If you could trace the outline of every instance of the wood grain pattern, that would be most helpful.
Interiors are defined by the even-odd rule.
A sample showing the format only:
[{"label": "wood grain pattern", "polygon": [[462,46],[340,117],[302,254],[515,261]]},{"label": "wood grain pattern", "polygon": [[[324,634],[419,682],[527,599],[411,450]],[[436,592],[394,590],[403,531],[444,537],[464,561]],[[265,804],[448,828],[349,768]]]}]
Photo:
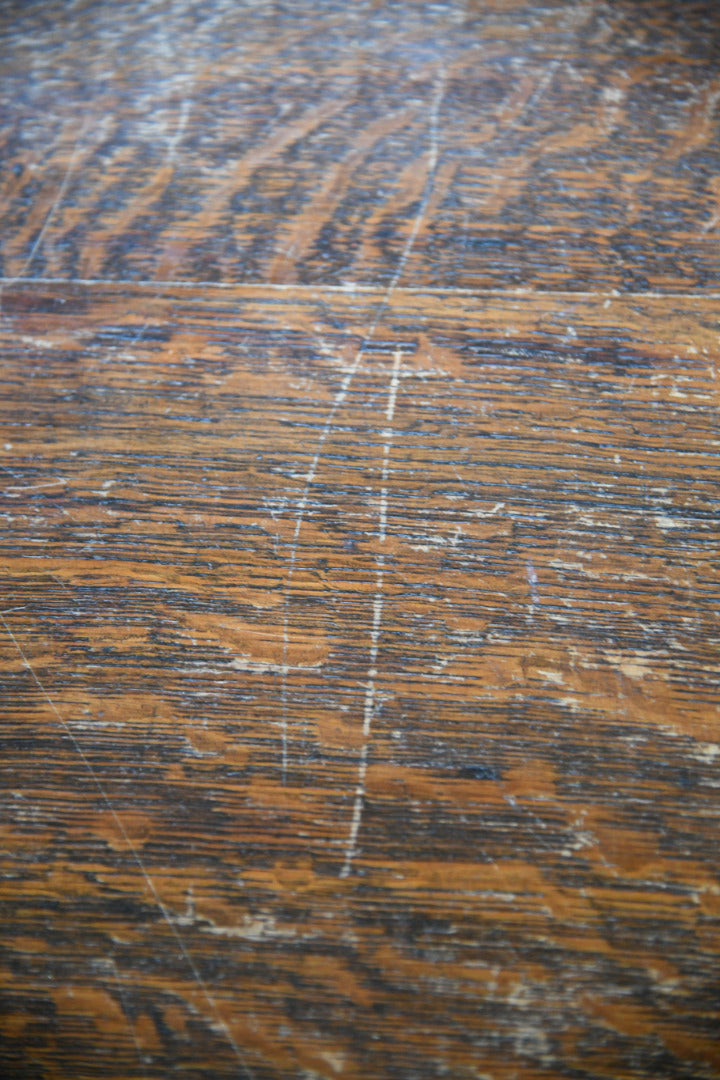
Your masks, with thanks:
[{"label": "wood grain pattern", "polygon": [[312,3],[142,2],[115,6],[100,0],[70,4],[56,1],[27,5],[5,4],[0,237],[4,276],[371,284],[390,282],[423,189],[428,154],[427,125],[438,79],[444,87],[438,115],[440,157],[432,195],[409,269],[413,284],[473,288],[519,286],[565,289],[716,290],[720,274],[720,156],[718,140],[720,25],[715,0],[583,3],[501,0],[461,3]]},{"label": "wood grain pattern", "polygon": [[[2,409],[6,526],[3,550],[3,750],[4,1056],[12,1075],[233,1076],[410,1077],[717,1076],[718,541],[717,301],[479,295],[473,299],[398,292],[367,341],[382,295],[258,289],[160,289],[26,285],[6,288]],[[359,776],[363,786],[356,846],[350,843]]]},{"label": "wood grain pattern", "polygon": [[720,894],[717,853],[720,746],[720,576],[718,8],[713,2],[520,0],[312,2],[10,1],[0,5],[0,963],[0,1078],[6,1080],[719,1080]]}]

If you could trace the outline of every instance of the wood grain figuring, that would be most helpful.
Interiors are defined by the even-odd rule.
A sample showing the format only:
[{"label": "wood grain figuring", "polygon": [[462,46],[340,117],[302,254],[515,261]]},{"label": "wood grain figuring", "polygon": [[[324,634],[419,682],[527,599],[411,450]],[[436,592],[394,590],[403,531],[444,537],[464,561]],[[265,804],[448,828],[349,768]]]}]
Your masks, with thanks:
[{"label": "wood grain figuring", "polygon": [[715,2],[544,3],[510,0],[457,3],[309,3],[145,2],[114,6],[100,0],[71,4],[49,0],[39,5],[4,4],[3,170],[0,176],[1,271],[7,276],[371,284],[390,282],[423,189],[427,155],[427,122],[437,80],[444,82],[439,118],[441,153],[433,195],[410,264],[412,283],[457,288],[524,286],[570,289],[716,290],[720,272],[720,152],[718,140],[720,25]]},{"label": "wood grain figuring", "polygon": [[371,341],[362,342],[381,297],[251,289],[187,292],[23,285],[5,291],[3,426],[5,437],[4,719],[6,1004],[17,1025],[4,1053],[48,1076],[106,1064],[99,1048],[123,1045],[122,1075],[134,1075],[137,1041],[144,1072],[217,1075],[472,1076],[553,1076],[571,1061],[587,1075],[717,1075],[717,704],[718,700],[717,303],[479,296],[473,300],[404,294],[388,305]]},{"label": "wood grain figuring", "polygon": [[48,3],[2,5],[0,381],[0,1071],[1,1080],[716,1080],[720,1075],[720,885],[717,859],[720,709],[720,276],[718,272],[718,11],[713,3],[437,3],[206,3]]}]

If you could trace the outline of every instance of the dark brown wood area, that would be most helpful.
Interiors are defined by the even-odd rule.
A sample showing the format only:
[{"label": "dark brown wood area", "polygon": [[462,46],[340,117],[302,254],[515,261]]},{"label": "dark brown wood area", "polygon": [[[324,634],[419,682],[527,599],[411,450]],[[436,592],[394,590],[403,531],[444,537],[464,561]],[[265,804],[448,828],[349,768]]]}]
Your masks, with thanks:
[{"label": "dark brown wood area", "polygon": [[720,1077],[720,513],[720,9],[714,1],[393,3],[47,2],[0,4],[0,890],[0,1080],[715,1080]]}]

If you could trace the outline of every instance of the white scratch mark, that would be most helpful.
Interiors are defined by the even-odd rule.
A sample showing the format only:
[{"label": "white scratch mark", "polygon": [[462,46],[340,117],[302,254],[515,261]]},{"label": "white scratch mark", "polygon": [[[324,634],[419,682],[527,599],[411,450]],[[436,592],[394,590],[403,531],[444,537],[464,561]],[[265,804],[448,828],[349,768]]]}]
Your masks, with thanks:
[{"label": "white scratch mark", "polygon": [[532,560],[528,558],[526,565],[527,580],[530,587],[531,597],[530,612],[532,617],[535,606],[539,605],[540,601],[538,587],[538,578]]},{"label": "white scratch mark", "polygon": [[[584,299],[595,300],[606,299],[628,301],[635,299],[678,300],[720,300],[720,292],[685,291],[681,292],[659,292],[651,290],[610,290],[577,291],[558,289],[545,289],[525,287],[488,287],[480,290],[468,287],[416,286],[396,286],[392,290],[406,295],[459,296],[477,299],[481,297],[552,297],[570,300]],[[204,279],[132,279],[132,288],[182,289],[195,290],[199,288],[250,294],[269,291],[317,295],[317,286],[297,283],[217,281]],[[21,281],[29,284],[96,286],[117,286],[117,279],[33,275],[21,278],[0,276],[0,288]],[[322,291],[328,293],[386,294],[387,289],[377,284],[355,285],[322,285]]]},{"label": "white scratch mark", "polygon": [[505,502],[498,502],[490,509],[486,511],[482,510],[476,510],[471,512],[474,517],[487,518],[494,516],[506,506]]},{"label": "white scratch mark", "polygon": [[138,1059],[143,1076],[147,1077],[146,1061],[143,1050],[138,1038],[136,1028],[128,1008],[125,992],[114,958],[108,957],[108,963],[112,971],[117,984],[121,1005],[121,1010],[125,1019],[128,1030],[132,1038],[136,1051]]},{"label": "white scratch mark", "polygon": [[[311,489],[315,481],[324,445],[333,427],[336,414],[345,400],[366,350],[401,278],[425,216],[433,188],[438,158],[438,119],[445,88],[446,74],[444,68],[439,73],[436,82],[429,117],[429,142],[427,176],[423,196],[410,232],[403,247],[396,269],[362,341],[334,399],[320,434],[315,453],[305,478],[305,484],[297,506],[295,527],[290,545],[288,570],[285,583],[282,668],[287,672],[289,645],[289,608],[291,585],[297,557],[297,548]],[[287,678],[283,673],[281,693],[282,716],[281,723],[282,751],[282,777],[285,784],[288,763]]]},{"label": "white scratch mark", "polygon": [[400,375],[401,352],[396,350],[394,364],[391,377],[389,397],[386,412],[386,418],[390,424],[393,420]]},{"label": "white scratch mark", "polygon": [[[375,705],[378,647],[384,600],[383,588],[385,556],[382,550],[377,554],[376,591],[374,600],[368,675],[365,694],[363,714],[363,744],[361,750],[351,823],[344,863],[339,877],[348,877],[357,849],[357,840],[362,820],[362,814],[366,793],[366,778],[371,728]],[[387,484],[389,469],[389,456],[393,438],[393,431],[391,426],[384,431],[384,439],[379,524],[379,543],[384,544],[386,540],[387,518]],[[389,424],[393,422],[402,355],[398,349],[395,353],[389,390],[386,417]]]},{"label": "white scratch mark", "polygon": [[5,493],[14,493],[10,497],[15,497],[20,494],[30,491],[38,490],[67,484],[66,478],[58,478],[55,480],[39,483],[32,485],[27,485],[23,486],[11,485],[5,488]]},{"label": "white scratch mark", "polygon": [[168,165],[173,164],[176,156],[177,148],[185,131],[191,107],[191,100],[185,99],[182,103],[177,125],[174,135],[167,140],[167,147],[166,162]]},{"label": "white scratch mark", "polygon": [[[557,58],[550,63],[542,76],[535,89],[528,100],[523,110],[523,114],[529,112],[539,101],[543,96],[551,81],[555,75],[558,69],[563,62],[563,58]],[[513,123],[512,127],[516,126]]]},{"label": "white scratch mark", "polygon": [[710,219],[702,226],[701,231],[704,234],[709,232],[713,230],[717,225],[720,218],[720,212],[715,212]]},{"label": "white scratch mark", "polygon": [[72,590],[58,577],[50,571],[37,571],[39,572],[16,575],[4,575],[0,580],[13,582],[20,581],[25,581],[35,579],[41,579],[47,577],[51,578],[67,592],[72,595]]},{"label": "white scratch mark", "polygon": [[87,126],[87,121],[82,127],[77,139],[57,195],[36,238],[31,250],[20,272],[20,279],[29,268],[43,240],[50,223],[65,194],[79,154]]},{"label": "white scratch mark", "polygon": [[139,854],[131,840],[94,767],[85,753],[72,728],[59,711],[36,673],[23,649],[1,613],[0,621],[16,648],[26,668],[56,717],[61,727],[77,753],[113,819],[122,838],[135,861],[142,877],[164,919],[169,927],[198,987],[215,1018],[216,1026],[223,1034],[233,1051],[246,1080],[253,1080],[253,1076],[242,1055],[240,1049],[229,1028],[220,1015],[217,1005],[201,975],[158,892],[154,882],[149,875]]},{"label": "white scratch mark", "polygon": [[0,279],[0,308],[1,310],[2,293],[7,285],[12,285],[24,279],[26,272],[30,267],[36,254],[39,249],[51,221],[64,196],[78,157],[87,127],[87,119],[79,133],[58,192],[46,216],[42,226],[18,275],[13,277]]}]

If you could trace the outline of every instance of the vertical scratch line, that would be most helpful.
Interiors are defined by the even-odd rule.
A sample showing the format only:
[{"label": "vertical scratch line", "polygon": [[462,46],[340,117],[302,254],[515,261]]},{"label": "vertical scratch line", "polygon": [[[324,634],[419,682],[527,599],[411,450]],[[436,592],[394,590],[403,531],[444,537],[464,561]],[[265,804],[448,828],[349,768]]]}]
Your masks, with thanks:
[{"label": "vertical scratch line", "polygon": [[184,134],[189,116],[191,107],[191,100],[185,99],[182,103],[175,132],[167,141],[166,161],[166,165],[174,165],[177,152],[177,148]]},{"label": "vertical scratch line", "polygon": [[437,168],[439,143],[438,124],[440,108],[445,91],[446,73],[443,66],[437,75],[429,117],[429,143],[427,173],[424,192],[410,231],[402,250],[395,271],[336,395],[319,436],[316,450],[305,478],[305,484],[297,506],[294,530],[290,544],[289,561],[284,590],[283,642],[281,672],[282,678],[281,696],[282,780],[285,785],[288,765],[288,687],[287,682],[288,668],[290,607],[291,586],[297,559],[297,549],[311,490],[315,482],[325,442],[333,428],[336,414],[345,400],[366,351],[398,285],[425,217],[433,189]]},{"label": "vertical scratch line", "polygon": [[112,971],[117,984],[120,1001],[121,1010],[125,1019],[128,1030],[132,1038],[136,1051],[139,1063],[143,1076],[147,1078],[148,1074],[145,1064],[145,1059],[142,1047],[139,1041],[135,1025],[130,1014],[125,993],[115,961],[113,957],[108,957],[108,963]]},{"label": "vertical scratch line", "polygon": [[[344,878],[350,874],[352,861],[357,852],[357,840],[362,820],[362,814],[366,793],[366,779],[371,728],[375,709],[375,700],[378,648],[384,600],[383,587],[385,568],[385,554],[381,549],[377,558],[376,581],[368,672],[363,715],[363,744],[361,749],[351,824],[344,862],[339,876]],[[378,536],[380,545],[386,543],[387,523],[387,486],[389,471],[389,456],[394,435],[392,427],[388,426],[383,432],[384,438]],[[399,350],[394,353],[394,363],[390,382],[386,415],[389,426],[393,422],[402,358],[402,354]]]},{"label": "vertical scratch line", "polygon": [[24,665],[55,715],[59,724],[77,753],[112,817],[123,840],[126,844],[157,906],[169,928],[192,975],[225,1038],[232,1049],[246,1080],[255,1080],[228,1026],[220,1015],[217,1005],[188,950],[167,907],[163,902],[152,879],[148,873],[136,848],[130,838],[96,771],[77,738],[71,726],[60,713],[32,666],[27,656],[1,613],[0,621],[22,659]]}]

